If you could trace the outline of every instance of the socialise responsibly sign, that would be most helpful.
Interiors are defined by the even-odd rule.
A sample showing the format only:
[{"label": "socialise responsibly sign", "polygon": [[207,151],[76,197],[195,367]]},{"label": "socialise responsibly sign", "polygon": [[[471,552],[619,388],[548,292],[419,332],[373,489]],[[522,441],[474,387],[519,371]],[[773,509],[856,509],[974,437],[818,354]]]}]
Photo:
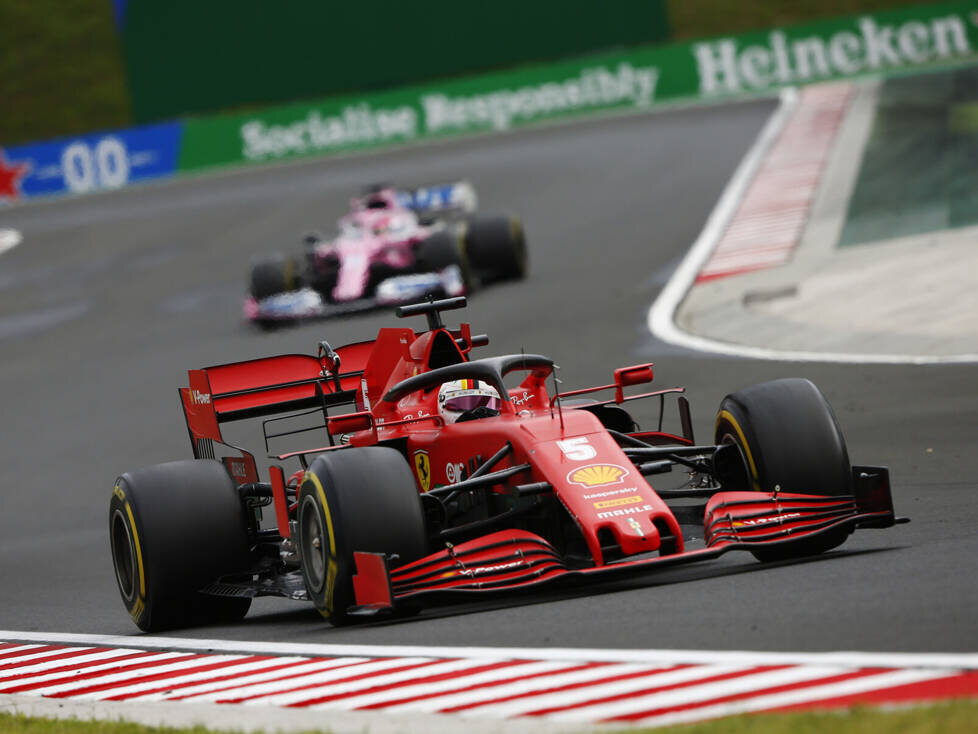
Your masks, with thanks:
[{"label": "socialise responsibly sign", "polygon": [[581,60],[540,65],[406,89],[327,100],[321,103],[272,107],[256,113],[222,115],[44,143],[0,149],[0,200],[107,189],[186,171],[366,149],[463,134],[503,131],[535,122],[619,110],[642,110],[663,102],[719,98],[768,92],[786,86],[865,75],[879,75],[975,61],[978,48],[978,2],[951,2],[681,44],[669,44]]}]

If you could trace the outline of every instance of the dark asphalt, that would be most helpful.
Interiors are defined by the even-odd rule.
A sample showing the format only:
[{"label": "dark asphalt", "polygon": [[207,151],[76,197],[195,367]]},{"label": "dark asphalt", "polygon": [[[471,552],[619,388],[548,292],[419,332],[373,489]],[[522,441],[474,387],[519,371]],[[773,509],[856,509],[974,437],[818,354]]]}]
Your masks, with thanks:
[{"label": "dark asphalt", "polygon": [[135,635],[118,595],[109,558],[106,509],[113,480],[123,470],[191,455],[176,392],[189,368],[280,352],[312,352],[321,337],[336,345],[370,337],[392,318],[379,313],[265,334],[244,326],[239,311],[251,254],[294,245],[305,228],[327,228],[362,184],[382,180],[408,185],[470,177],[478,188],[482,210],[521,212],[529,238],[532,274],[526,281],[476,293],[465,317],[492,337],[492,352],[541,352],[557,359],[567,388],[607,382],[614,367],[654,359],[658,385],[687,385],[697,434],[708,437],[716,408],[726,391],[787,374],[810,377],[821,387],[835,407],[855,462],[890,465],[898,512],[912,516],[914,523],[885,531],[863,531],[830,556],[802,563],[762,566],[745,554],[608,587],[600,594],[544,594],[509,602],[432,611],[406,622],[332,630],[305,604],[260,599],[241,625],[182,631],[181,636],[344,643],[784,650],[971,651],[978,649],[978,584],[975,579],[978,455],[978,366],[879,366],[759,362],[691,353],[655,342],[645,328],[648,307],[694,239],[731,174],[774,106],[763,101],[589,122],[385,153],[256,169],[84,198],[0,210],[0,226],[22,229],[25,243],[0,257],[0,396],[4,434],[0,447],[0,629]]}]

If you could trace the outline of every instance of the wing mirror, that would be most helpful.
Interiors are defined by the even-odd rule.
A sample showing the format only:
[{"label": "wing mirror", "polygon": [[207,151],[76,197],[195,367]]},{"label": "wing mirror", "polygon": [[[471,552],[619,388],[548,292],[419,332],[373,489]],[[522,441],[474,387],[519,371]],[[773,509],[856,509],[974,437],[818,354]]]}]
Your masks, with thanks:
[{"label": "wing mirror", "polygon": [[653,363],[624,367],[615,370],[614,375],[614,383],[616,387],[615,402],[619,404],[624,401],[624,388],[629,386],[649,383],[653,381]]},{"label": "wing mirror", "polygon": [[370,411],[362,411],[348,414],[330,417],[328,420],[328,430],[331,435],[335,435],[360,431],[370,429],[373,424],[373,419]]}]

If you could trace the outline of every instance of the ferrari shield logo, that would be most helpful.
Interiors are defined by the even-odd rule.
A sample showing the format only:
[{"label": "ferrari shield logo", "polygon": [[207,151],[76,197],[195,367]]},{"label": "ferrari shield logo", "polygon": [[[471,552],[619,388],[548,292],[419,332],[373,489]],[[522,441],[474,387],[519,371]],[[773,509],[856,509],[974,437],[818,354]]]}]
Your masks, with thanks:
[{"label": "ferrari shield logo", "polygon": [[427,492],[430,488],[431,482],[430,462],[428,452],[423,450],[419,450],[414,452],[414,462],[415,468],[418,478],[419,484],[423,492]]}]

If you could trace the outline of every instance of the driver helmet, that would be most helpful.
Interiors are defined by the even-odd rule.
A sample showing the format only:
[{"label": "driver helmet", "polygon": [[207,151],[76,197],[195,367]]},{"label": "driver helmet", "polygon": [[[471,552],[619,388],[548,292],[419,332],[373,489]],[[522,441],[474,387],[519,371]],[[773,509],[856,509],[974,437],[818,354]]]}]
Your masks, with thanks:
[{"label": "driver helmet", "polygon": [[447,425],[458,421],[498,415],[501,402],[498,391],[486,382],[468,379],[445,382],[439,389],[438,400],[439,413]]}]

